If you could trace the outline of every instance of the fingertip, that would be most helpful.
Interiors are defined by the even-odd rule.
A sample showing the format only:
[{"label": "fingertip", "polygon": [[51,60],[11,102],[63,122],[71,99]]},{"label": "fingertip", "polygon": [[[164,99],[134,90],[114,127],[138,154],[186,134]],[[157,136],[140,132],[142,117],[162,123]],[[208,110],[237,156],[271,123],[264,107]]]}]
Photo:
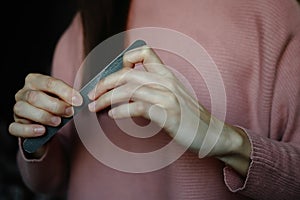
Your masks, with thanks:
[{"label": "fingertip", "polygon": [[11,123],[10,123],[8,127],[8,131],[11,135],[13,133],[12,128],[13,130],[13,125],[15,122]]},{"label": "fingertip", "polygon": [[137,63],[135,62],[140,61],[140,55],[139,55],[141,51],[142,48],[137,48],[126,52],[123,56],[123,63],[126,64],[127,67],[132,67],[134,63]]},{"label": "fingertip", "polygon": [[108,115],[110,118],[114,118],[113,109],[112,109],[108,111]]},{"label": "fingertip", "polygon": [[88,104],[88,107],[91,112],[95,112],[96,110],[96,103],[94,102],[90,102],[92,103]]},{"label": "fingertip", "polygon": [[95,91],[93,90],[89,92],[88,95],[87,95],[90,100],[94,100],[95,98]]},{"label": "fingertip", "polygon": [[36,126],[38,127],[34,127],[33,130],[35,136],[40,136],[44,134],[45,132],[45,127],[43,126]]},{"label": "fingertip", "polygon": [[73,107],[67,107],[65,110],[65,115],[66,117],[70,117],[73,116],[74,112],[74,111]]},{"label": "fingertip", "polygon": [[40,136],[45,134],[46,132],[46,130],[44,126],[36,124],[21,124],[14,122],[9,125],[9,131],[12,136],[24,138],[30,138]]},{"label": "fingertip", "polygon": [[76,95],[72,96],[72,105],[77,106],[78,106],[82,105],[83,101],[83,97],[82,99],[81,95]]},{"label": "fingertip", "polygon": [[112,109],[108,111],[108,116],[113,119],[121,119],[125,117],[123,114],[122,116],[122,114],[118,108],[112,108]]}]

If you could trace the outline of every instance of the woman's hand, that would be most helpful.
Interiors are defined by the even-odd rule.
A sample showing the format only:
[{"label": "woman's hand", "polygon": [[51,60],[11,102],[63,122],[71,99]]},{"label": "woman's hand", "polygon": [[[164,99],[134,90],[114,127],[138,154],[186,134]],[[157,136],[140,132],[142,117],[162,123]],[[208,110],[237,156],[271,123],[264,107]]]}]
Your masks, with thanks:
[{"label": "woman's hand", "polygon": [[[184,145],[189,145],[190,149],[198,153],[201,148],[208,149],[203,142],[204,137],[208,128],[210,122],[217,125],[224,123],[211,116],[209,112],[203,107],[198,102],[175,76],[170,69],[166,67],[152,49],[147,46],[144,46],[126,53],[123,58],[124,68],[100,81],[95,89],[89,93],[89,98],[94,101],[89,105],[90,111],[95,112],[99,111],[111,105],[115,105],[109,112],[109,116],[113,118],[143,117],[153,121],[166,130],[168,134],[172,137],[176,135],[178,131],[182,131],[181,137],[176,137],[178,143]],[[244,132],[225,123],[221,136],[215,135],[208,136],[217,139],[216,144],[212,149],[208,156],[215,156],[234,167],[241,174],[245,175],[249,164],[250,144]],[[141,63],[146,70],[140,70],[134,69],[134,65]],[[239,155],[236,157],[231,155]]]},{"label": "woman's hand", "polygon": [[14,122],[10,124],[9,129],[10,134],[17,137],[26,138],[41,136],[45,133],[45,129],[44,125],[57,126],[61,123],[61,117],[68,117],[73,115],[73,110],[72,106],[77,106],[82,104],[82,97],[78,92],[74,90],[68,85],[62,81],[49,76],[38,74],[30,74],[26,77],[24,87],[18,91],[15,96],[16,102],[14,106]]}]

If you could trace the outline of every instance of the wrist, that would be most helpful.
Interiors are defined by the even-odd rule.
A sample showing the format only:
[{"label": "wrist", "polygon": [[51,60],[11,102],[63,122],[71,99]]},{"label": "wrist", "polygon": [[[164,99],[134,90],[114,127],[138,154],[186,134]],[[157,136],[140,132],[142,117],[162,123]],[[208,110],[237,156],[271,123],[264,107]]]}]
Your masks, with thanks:
[{"label": "wrist", "polygon": [[213,149],[210,153],[209,156],[214,156],[219,157],[233,155],[238,155],[244,157],[249,157],[251,149],[251,146],[248,138],[246,134],[242,129],[226,124],[225,123],[222,132],[219,137],[217,142]]},{"label": "wrist", "polygon": [[247,135],[241,128],[236,127],[229,125],[225,125],[221,136],[216,146],[217,152],[216,150],[212,156],[214,156],[225,163],[233,168],[239,173],[244,176],[246,176],[248,169],[250,164],[251,144]]}]

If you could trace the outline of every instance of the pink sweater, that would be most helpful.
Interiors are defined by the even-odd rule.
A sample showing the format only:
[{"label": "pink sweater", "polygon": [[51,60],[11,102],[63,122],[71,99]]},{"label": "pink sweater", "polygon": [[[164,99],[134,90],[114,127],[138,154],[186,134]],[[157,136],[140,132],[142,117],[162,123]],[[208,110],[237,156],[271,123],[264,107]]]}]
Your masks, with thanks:
[{"label": "pink sweater", "polygon": [[[87,151],[78,138],[73,124],[66,126],[49,142],[46,155],[39,160],[29,160],[25,158],[22,151],[18,152],[17,160],[23,178],[28,187],[37,192],[52,193],[66,190],[69,200],[98,199],[179,199],[205,199],[209,200],[232,199],[300,199],[300,8],[295,0],[212,0],[208,1],[190,0],[164,0],[137,0],[132,2],[129,19],[128,28],[148,26],[165,27],[185,33],[203,45],[216,63],[224,81],[227,98],[227,108],[226,123],[244,127],[252,144],[251,163],[246,179],[241,178],[234,170],[215,158],[199,159],[195,153],[187,152],[169,166],[153,172],[139,174],[127,173],[110,168],[98,161]],[[53,61],[53,75],[72,85],[76,73],[83,59],[82,30],[80,15],[77,14],[57,45]],[[124,147],[130,148],[140,141],[123,135],[105,113],[100,116],[100,121],[109,134]],[[193,69],[181,67],[170,59],[168,64],[186,75],[194,88],[202,104],[209,107],[209,96],[200,80],[193,78]],[[156,145],[153,140],[144,145]]]}]

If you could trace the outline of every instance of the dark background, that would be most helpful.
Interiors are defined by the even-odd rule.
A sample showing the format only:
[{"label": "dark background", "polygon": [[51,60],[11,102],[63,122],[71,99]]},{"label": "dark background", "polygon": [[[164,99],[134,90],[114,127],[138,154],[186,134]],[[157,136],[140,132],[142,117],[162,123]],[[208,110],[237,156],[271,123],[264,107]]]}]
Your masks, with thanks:
[{"label": "dark background", "polygon": [[69,24],[76,10],[76,5],[75,0],[61,0],[23,1],[19,0],[17,1],[9,1],[2,3],[0,12],[1,18],[1,54],[1,71],[0,122],[0,200],[37,200],[62,199],[58,197],[32,193],[23,183],[18,171],[16,163],[17,139],[8,134],[8,124],[13,121],[12,109],[15,102],[14,95],[24,84],[24,79],[28,73],[32,72],[49,74],[53,52],[58,39]]}]

